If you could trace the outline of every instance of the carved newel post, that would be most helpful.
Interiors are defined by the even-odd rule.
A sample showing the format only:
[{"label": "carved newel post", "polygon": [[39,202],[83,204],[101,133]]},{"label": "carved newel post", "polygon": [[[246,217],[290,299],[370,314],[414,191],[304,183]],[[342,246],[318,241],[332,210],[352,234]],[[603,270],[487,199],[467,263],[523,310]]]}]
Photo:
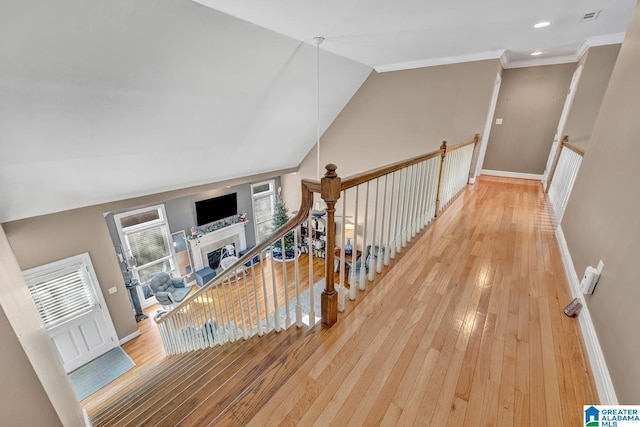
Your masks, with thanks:
[{"label": "carved newel post", "polygon": [[327,206],[327,232],[326,239],[327,255],[325,261],[325,288],[321,297],[321,308],[322,326],[329,327],[336,323],[337,319],[338,296],[334,286],[334,262],[333,249],[335,245],[335,205],[340,196],[341,188],[341,180],[336,173],[337,166],[334,164],[327,164],[325,176],[321,180],[321,196]]}]

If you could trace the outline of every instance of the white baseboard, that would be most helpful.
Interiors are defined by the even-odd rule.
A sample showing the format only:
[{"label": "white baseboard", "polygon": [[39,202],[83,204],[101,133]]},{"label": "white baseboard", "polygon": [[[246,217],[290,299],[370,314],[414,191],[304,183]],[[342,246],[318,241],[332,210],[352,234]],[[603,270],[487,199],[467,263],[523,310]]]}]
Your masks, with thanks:
[{"label": "white baseboard", "polygon": [[82,408],[85,423],[85,427],[91,427],[93,426],[86,410],[87,409]]},{"label": "white baseboard", "polygon": [[137,337],[141,334],[139,330],[138,330],[133,333],[119,340],[120,344],[121,345]]},{"label": "white baseboard", "polygon": [[[585,301],[584,294],[580,291],[579,286],[580,280],[575,270],[567,244],[561,226],[558,226],[556,230],[556,237],[559,244],[563,262],[573,298],[579,298],[583,306],[578,316],[579,322],[595,381],[601,405],[617,405],[618,401],[608,368],[605,361],[589,311],[588,306]],[[588,401],[583,404],[590,404]]]},{"label": "white baseboard", "polygon": [[481,175],[487,175],[503,177],[524,179],[543,180],[543,174],[534,174],[514,172],[482,169],[481,171]]}]

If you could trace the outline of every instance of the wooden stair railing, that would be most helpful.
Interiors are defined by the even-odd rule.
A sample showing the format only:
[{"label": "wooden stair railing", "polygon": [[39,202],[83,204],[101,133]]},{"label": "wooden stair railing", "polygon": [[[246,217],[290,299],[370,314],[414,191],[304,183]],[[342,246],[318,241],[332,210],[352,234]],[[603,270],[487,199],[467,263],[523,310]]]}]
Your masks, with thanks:
[{"label": "wooden stair railing", "polygon": [[[323,326],[330,327],[337,321],[339,311],[343,311],[347,292],[351,300],[356,299],[358,289],[365,290],[367,280],[371,281],[421,230],[443,211],[468,182],[470,168],[478,138],[477,133],[472,140],[451,146],[444,141],[439,150],[343,179],[336,174],[337,165],[326,165],[327,172],[320,182],[307,179],[301,181],[301,205],[298,213],[266,240],[250,250],[236,262],[169,312],[161,313],[155,317],[166,353],[170,355],[224,344],[274,331],[279,332],[295,323],[297,327],[314,326],[320,319]],[[324,266],[319,266],[314,256],[313,239],[308,239],[308,256],[295,256],[291,261],[274,259],[273,245],[279,240],[284,249],[286,234],[294,232],[294,248],[299,248],[298,231],[304,221],[312,222],[312,206],[321,199],[326,203],[326,233]],[[345,225],[349,217],[355,228],[352,255],[345,251]],[[321,278],[324,282],[319,309],[321,318],[316,317],[316,293],[321,285]],[[334,283],[334,272],[337,268],[341,271],[339,283]],[[306,262],[308,275],[302,270]]]},{"label": "wooden stair railing", "polygon": [[[443,211],[468,183],[471,164],[479,138],[477,133],[472,140],[451,146],[444,140],[439,150],[342,179],[337,176],[335,164],[326,165],[327,171],[322,181],[322,194],[327,206],[327,242],[330,249],[337,241],[335,259],[331,260],[330,254],[326,261],[326,286],[322,296],[322,324],[330,328],[337,320],[337,311],[343,311],[347,292],[351,301],[356,299],[358,289],[366,290],[366,282],[374,280],[376,273],[380,273],[411,239]],[[346,223],[352,224],[355,230],[351,253],[346,253]],[[348,278],[342,283],[334,283],[334,261],[343,279],[348,268]],[[336,209],[338,200],[342,201]]]},{"label": "wooden stair railing", "polygon": [[548,180],[546,190],[553,209],[556,222],[560,223],[579,170],[585,152],[580,148],[570,144],[568,135],[564,137],[553,164],[553,168]]}]

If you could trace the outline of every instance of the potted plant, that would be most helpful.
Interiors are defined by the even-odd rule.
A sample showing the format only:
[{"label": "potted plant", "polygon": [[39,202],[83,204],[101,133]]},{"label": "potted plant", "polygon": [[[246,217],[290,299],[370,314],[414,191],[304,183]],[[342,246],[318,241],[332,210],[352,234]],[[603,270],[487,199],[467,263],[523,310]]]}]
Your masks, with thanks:
[{"label": "potted plant", "polygon": [[[295,258],[296,254],[294,232],[293,230],[286,234],[283,239],[279,239],[271,246],[272,258],[276,260],[283,260],[283,251],[282,244],[284,240],[284,260],[291,260]],[[289,220],[288,209],[281,195],[281,190],[279,187],[274,206],[273,223],[273,230],[276,231],[281,227]]]}]

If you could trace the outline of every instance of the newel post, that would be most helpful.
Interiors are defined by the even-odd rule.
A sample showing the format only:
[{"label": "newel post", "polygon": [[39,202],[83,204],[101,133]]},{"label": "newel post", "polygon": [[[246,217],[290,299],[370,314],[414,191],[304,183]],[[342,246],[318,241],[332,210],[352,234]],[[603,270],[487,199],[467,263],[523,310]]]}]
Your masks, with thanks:
[{"label": "newel post", "polygon": [[335,245],[335,205],[340,196],[341,188],[341,180],[336,173],[337,166],[334,164],[327,164],[325,176],[321,180],[321,196],[327,206],[327,228],[326,243],[327,253],[325,261],[325,288],[321,296],[321,308],[322,326],[329,327],[336,323],[337,319],[338,296],[334,286],[334,262],[333,249]]},{"label": "newel post", "polygon": [[438,179],[436,198],[435,214],[433,215],[436,217],[438,216],[440,208],[441,187],[442,183],[443,171],[447,148],[447,142],[443,141],[440,147],[441,152],[442,150],[441,157]]}]

